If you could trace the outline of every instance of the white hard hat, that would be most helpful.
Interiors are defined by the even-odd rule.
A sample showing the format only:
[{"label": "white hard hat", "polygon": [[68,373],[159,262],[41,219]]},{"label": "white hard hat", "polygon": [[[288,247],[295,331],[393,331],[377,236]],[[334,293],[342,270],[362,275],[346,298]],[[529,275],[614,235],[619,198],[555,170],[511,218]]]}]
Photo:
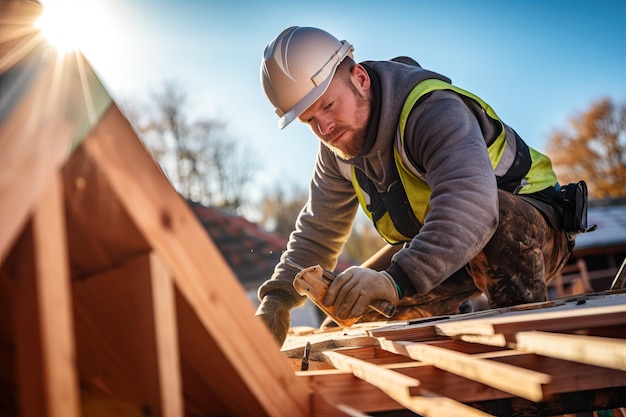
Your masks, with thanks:
[{"label": "white hard hat", "polygon": [[274,105],[276,113],[279,117],[279,129],[284,128],[315,102],[326,90],[340,62],[348,55],[352,56],[353,46],[345,41],[340,41],[330,34],[320,29],[309,27],[300,27],[294,26],[285,30],[266,47],[261,66],[261,83],[268,100]]}]

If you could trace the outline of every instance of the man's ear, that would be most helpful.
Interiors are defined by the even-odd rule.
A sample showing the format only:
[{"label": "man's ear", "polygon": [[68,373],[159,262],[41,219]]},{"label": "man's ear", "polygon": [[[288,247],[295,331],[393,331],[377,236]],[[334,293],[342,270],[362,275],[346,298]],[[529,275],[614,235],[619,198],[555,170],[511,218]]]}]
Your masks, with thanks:
[{"label": "man's ear", "polygon": [[360,90],[360,91],[365,92],[369,91],[371,85],[371,81],[369,75],[363,66],[359,64],[352,66],[350,79],[354,86]]}]

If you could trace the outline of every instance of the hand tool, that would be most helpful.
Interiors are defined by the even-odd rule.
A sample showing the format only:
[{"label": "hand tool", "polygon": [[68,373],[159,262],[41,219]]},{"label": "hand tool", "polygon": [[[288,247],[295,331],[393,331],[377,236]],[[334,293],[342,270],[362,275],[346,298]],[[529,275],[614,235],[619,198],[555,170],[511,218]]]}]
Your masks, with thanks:
[{"label": "hand tool", "polygon": [[[324,306],[323,301],[328,288],[336,276],[333,272],[324,269],[319,265],[304,268],[288,258],[284,260],[286,264],[301,271],[295,276],[293,284],[296,290],[299,294],[307,296],[311,301],[329,316],[338,324],[342,326],[349,327],[358,321],[360,317],[349,318],[344,320],[337,318],[334,314],[334,306]],[[387,301],[381,300],[373,301],[369,307],[387,318],[392,318],[396,311],[396,306]]]},{"label": "hand tool", "polygon": [[309,363],[311,348],[311,343],[307,341],[304,350],[301,365],[301,371],[307,371],[309,368]]}]

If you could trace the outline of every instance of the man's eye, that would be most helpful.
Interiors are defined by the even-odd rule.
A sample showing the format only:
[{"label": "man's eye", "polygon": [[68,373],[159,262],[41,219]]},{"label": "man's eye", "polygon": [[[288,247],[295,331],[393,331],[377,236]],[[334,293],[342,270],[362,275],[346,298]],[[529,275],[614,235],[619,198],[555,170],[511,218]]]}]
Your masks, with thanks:
[{"label": "man's eye", "polygon": [[327,110],[331,109],[334,103],[335,102],[330,102],[323,108],[326,110]]}]

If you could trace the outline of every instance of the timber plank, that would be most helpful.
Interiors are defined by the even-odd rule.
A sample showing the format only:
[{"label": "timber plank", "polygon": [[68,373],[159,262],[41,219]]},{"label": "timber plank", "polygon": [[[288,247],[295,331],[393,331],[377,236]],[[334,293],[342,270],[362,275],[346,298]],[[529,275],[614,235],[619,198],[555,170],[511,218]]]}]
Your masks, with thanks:
[{"label": "timber plank", "polygon": [[518,311],[493,317],[489,317],[459,321],[440,322],[434,325],[439,335],[454,336],[472,334],[485,335],[508,334],[526,330],[564,331],[582,328],[597,327],[613,325],[626,325],[626,306],[624,294],[617,295],[606,295],[602,297],[590,297],[573,302],[569,302],[553,307],[539,310]]},{"label": "timber plank", "polygon": [[[146,149],[136,137],[130,125],[116,106],[112,104],[82,143],[85,153],[107,180],[114,194],[155,253],[164,264],[174,280],[176,287],[211,339],[215,349],[203,353],[205,358],[213,356],[239,376],[241,384],[233,387],[223,384],[218,391],[227,397],[239,389],[251,391],[253,398],[268,415],[308,415],[310,411],[306,388],[295,376],[262,322],[254,316],[254,309],[234,275],[185,202],[173,189]],[[185,355],[189,346],[182,344],[181,355]],[[263,349],[254,349],[253,346],[267,346]],[[236,408],[242,404],[232,403]]]},{"label": "timber plank", "polygon": [[[336,368],[352,373],[357,377],[380,389],[397,402],[407,408],[425,417],[434,416],[446,416],[455,417],[460,415],[469,416],[486,416],[490,415],[446,397],[437,396],[420,388],[420,381],[388,369],[376,366],[364,361],[340,354],[332,351],[324,352]],[[418,395],[427,393],[428,397]]]},{"label": "timber plank", "polygon": [[158,389],[161,401],[162,415],[169,417],[183,417],[184,413],[183,395],[180,366],[174,288],[171,278],[162,264],[155,255],[150,254],[150,263],[153,314],[155,329],[155,339],[159,385]]},{"label": "timber plank", "polygon": [[[381,348],[373,344],[345,348],[340,345],[349,346],[350,334],[344,342],[339,334],[336,341],[326,340],[326,344],[341,354],[364,361],[377,368],[393,370],[419,380],[421,389],[486,410],[505,410],[509,406],[515,415],[524,415],[521,404],[530,410],[574,410],[578,407],[602,407],[602,398],[595,396],[584,396],[585,405],[563,404],[559,401],[570,401],[572,393],[606,392],[611,398],[610,404],[615,404],[615,393],[626,386],[626,373],[619,369],[622,351],[622,333],[608,332],[602,329],[620,328],[625,316],[621,313],[625,299],[623,294],[611,295],[608,299],[603,295],[594,295],[556,301],[538,308],[521,306],[471,319],[479,322],[486,321],[484,335],[473,333],[485,323],[465,325],[466,320],[458,318],[450,320],[444,317],[418,324],[418,333],[413,332],[415,324],[400,324],[369,329],[368,334],[378,337],[381,347],[396,346],[391,352],[409,355],[406,346],[418,346],[423,355],[444,351],[443,358],[429,357],[427,362],[408,362],[384,356],[377,352]],[[610,369],[597,363],[583,363],[574,357],[567,360],[532,353],[514,349],[515,333],[508,333],[526,319],[530,319],[530,326],[563,328],[593,333],[596,328],[602,333],[614,334],[613,340],[596,336],[562,335],[571,340],[559,339],[560,343],[579,347],[582,341],[611,342],[608,358],[618,364],[617,369]],[[394,405],[381,393],[377,393],[375,386],[344,374],[349,371],[345,368],[344,373],[324,370],[297,373],[311,384],[315,396],[322,395],[327,402],[345,403],[365,412],[375,412],[404,409],[408,406],[403,403]],[[498,341],[497,346],[465,342],[442,335],[434,342],[430,330],[423,331],[428,325],[434,328],[445,327],[450,323],[470,333],[454,332],[457,338],[485,338],[491,342]],[[517,373],[525,375],[535,387],[529,396],[527,384],[515,380]],[[507,378],[510,385],[505,392],[496,388]],[[420,339],[424,337],[428,342],[403,341],[404,336]],[[498,380],[491,388],[484,384],[490,382],[488,376]],[[495,322],[502,333],[494,333],[491,321]],[[432,364],[442,365],[451,372],[435,368]],[[480,407],[491,403],[498,404],[496,408]],[[588,355],[595,350],[591,344]],[[500,376],[498,370],[508,371]],[[531,345],[545,345],[539,341]],[[588,354],[578,352],[583,358]],[[351,403],[350,398],[360,399]],[[450,373],[455,372],[468,378]],[[507,328],[509,321],[514,324]],[[534,399],[524,399],[523,395]]]},{"label": "timber plank", "polygon": [[535,331],[516,333],[514,347],[519,350],[562,359],[619,370],[626,371],[626,341],[618,339],[579,335],[559,334]]},{"label": "timber plank", "polygon": [[160,267],[148,254],[127,260],[119,267],[73,282],[75,314],[77,326],[78,360],[82,386],[86,388],[85,396],[88,407],[104,398],[121,402],[128,410],[148,410],[155,415],[182,416],[182,410],[179,367],[176,359],[170,356],[177,351],[177,340],[174,336],[171,321],[157,322],[155,312],[160,311],[159,317],[174,310],[173,297],[168,301],[167,285],[162,282]]},{"label": "timber plank", "polygon": [[330,370],[318,371],[310,371],[299,373],[299,378],[309,386],[311,392],[314,411],[313,415],[317,416],[317,407],[325,409],[327,404],[345,404],[366,413],[369,412],[377,412],[389,410],[398,410],[404,408],[390,397],[376,387],[356,377],[348,372],[342,372],[335,369]]},{"label": "timber plank", "polygon": [[[48,417],[67,417],[78,416],[79,393],[76,368],[74,360],[75,350],[74,325],[71,310],[71,296],[63,197],[63,187],[59,173],[49,176],[48,182],[33,213],[33,225],[36,279],[36,294],[38,298],[39,325],[42,341],[43,368],[42,372],[48,409]],[[29,401],[28,398],[22,397],[22,401]]]},{"label": "timber plank", "polygon": [[454,315],[450,316],[440,316],[421,318],[402,323],[388,325],[377,328],[371,329],[367,332],[373,337],[378,337],[390,340],[419,341],[431,341],[444,340],[448,339],[437,332],[436,324],[477,319],[499,315],[510,311],[510,308],[502,308]]},{"label": "timber plank", "polygon": [[544,388],[544,393],[546,397],[555,394],[565,393],[569,392],[626,386],[626,372],[574,362],[533,354],[523,354],[519,355],[514,355],[493,357],[492,360],[527,369],[548,374],[551,376],[551,381]]},{"label": "timber plank", "polygon": [[358,378],[378,387],[388,394],[391,398],[403,398],[421,394],[420,382],[413,378],[404,375],[353,357],[344,355],[335,351],[328,351],[324,353],[336,368],[343,371],[350,372]]},{"label": "timber plank", "polygon": [[493,387],[533,401],[539,401],[543,399],[543,386],[551,381],[551,377],[546,374],[485,359],[424,343],[381,341],[382,347],[390,351],[402,354],[422,362],[430,364],[438,368]]},{"label": "timber plank", "polygon": [[[221,352],[219,343],[204,326],[197,312],[178,289],[175,294],[177,314],[177,325],[179,332],[181,371],[182,375],[184,395],[186,400],[186,412],[193,416],[220,416],[224,415],[243,416],[272,416],[263,407],[255,397],[254,391],[246,387],[245,376],[240,374],[231,361],[225,359]],[[247,348],[252,356],[258,354],[253,346],[242,346],[243,350]],[[268,375],[267,385],[273,386],[277,391],[282,388],[274,386]],[[260,363],[260,368],[265,365]]]},{"label": "timber plank", "polygon": [[13,249],[4,270],[8,293],[15,345],[16,396],[19,400],[20,415],[24,417],[55,416],[79,416],[79,399],[77,375],[74,360],[74,334],[71,313],[69,277],[61,196],[62,188],[59,175],[52,175],[30,222]]},{"label": "timber plank", "polygon": [[[298,376],[308,383],[311,389],[314,402],[316,397],[320,396],[330,403],[343,403],[365,412],[377,412],[391,410],[399,410],[405,408],[378,388],[356,377],[350,372],[340,371],[333,369],[302,372],[297,372]],[[478,402],[490,400],[511,398],[511,394],[496,389],[441,370],[431,366],[414,361],[391,364],[377,365],[382,368],[392,370],[420,381],[423,389],[460,402]]]}]

